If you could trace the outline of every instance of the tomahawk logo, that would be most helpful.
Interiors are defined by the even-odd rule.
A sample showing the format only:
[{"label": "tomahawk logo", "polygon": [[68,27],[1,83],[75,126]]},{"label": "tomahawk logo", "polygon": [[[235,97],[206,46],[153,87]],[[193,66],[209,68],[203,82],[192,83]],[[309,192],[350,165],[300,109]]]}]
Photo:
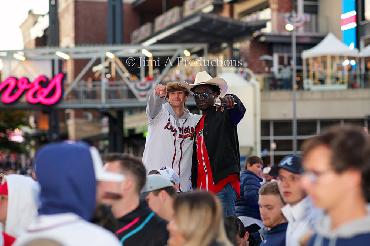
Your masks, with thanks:
[{"label": "tomahawk logo", "polygon": [[288,158],[281,163],[281,166],[285,166],[286,165],[291,166],[293,164],[292,161],[292,159],[294,158],[290,157]]}]

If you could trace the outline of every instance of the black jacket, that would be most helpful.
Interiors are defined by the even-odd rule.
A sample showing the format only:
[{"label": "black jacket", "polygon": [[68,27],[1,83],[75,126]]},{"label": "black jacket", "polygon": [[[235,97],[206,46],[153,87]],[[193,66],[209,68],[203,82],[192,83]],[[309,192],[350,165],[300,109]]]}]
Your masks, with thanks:
[{"label": "black jacket", "polygon": [[[232,174],[240,174],[240,159],[239,144],[237,130],[237,125],[244,116],[246,110],[243,104],[237,96],[233,95],[236,105],[231,109],[227,109],[223,112],[217,111],[213,108],[207,111],[205,117],[203,134],[210,161],[214,182],[217,183],[221,180]],[[194,146],[192,168],[192,184],[194,188],[196,188],[197,178],[197,167],[198,165],[196,147],[196,140]]]},{"label": "black jacket", "polygon": [[167,224],[165,221],[160,218],[149,209],[145,201],[141,201],[141,202],[138,208],[126,215],[118,219],[116,228],[115,233],[122,245],[129,246],[161,246],[166,245],[169,236],[166,228]]}]

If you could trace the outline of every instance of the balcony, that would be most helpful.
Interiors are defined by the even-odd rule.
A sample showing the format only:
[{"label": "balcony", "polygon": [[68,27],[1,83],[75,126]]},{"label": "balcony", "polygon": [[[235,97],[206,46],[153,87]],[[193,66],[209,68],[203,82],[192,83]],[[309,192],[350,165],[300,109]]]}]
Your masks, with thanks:
[{"label": "balcony", "polygon": [[[319,17],[318,15],[314,14],[304,14],[304,24],[297,29],[297,34],[314,34],[319,33],[323,34],[328,32],[328,22],[327,18],[323,17]],[[271,13],[271,21],[268,23],[266,28],[262,31],[265,33],[283,33],[287,34],[289,33],[284,26],[287,24],[287,20],[290,14],[291,13]]]}]

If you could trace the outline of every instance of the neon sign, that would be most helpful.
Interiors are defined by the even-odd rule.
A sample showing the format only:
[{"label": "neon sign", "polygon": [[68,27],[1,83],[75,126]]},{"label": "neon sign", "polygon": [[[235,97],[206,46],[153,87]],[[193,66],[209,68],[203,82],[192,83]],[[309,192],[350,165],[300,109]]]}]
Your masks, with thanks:
[{"label": "neon sign", "polygon": [[9,104],[17,102],[22,96],[25,92],[26,97],[26,101],[30,104],[36,105],[37,104],[49,106],[53,105],[59,102],[63,95],[63,80],[65,75],[61,73],[55,76],[49,81],[47,77],[43,75],[38,76],[33,82],[30,82],[28,78],[22,77],[18,79],[15,77],[9,77],[4,81],[0,85],[0,97],[1,102],[5,104]]}]

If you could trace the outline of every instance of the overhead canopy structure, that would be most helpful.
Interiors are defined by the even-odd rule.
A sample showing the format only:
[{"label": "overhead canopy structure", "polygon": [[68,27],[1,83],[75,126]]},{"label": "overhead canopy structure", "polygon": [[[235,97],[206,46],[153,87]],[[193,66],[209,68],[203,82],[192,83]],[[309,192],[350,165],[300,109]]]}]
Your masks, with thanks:
[{"label": "overhead canopy structure", "polygon": [[[26,76],[30,81],[36,81],[40,75],[45,75],[49,79],[60,73],[65,73],[63,91],[63,96],[61,102],[53,106],[58,108],[85,109],[102,109],[143,107],[146,103],[146,97],[152,86],[164,80],[172,68],[198,54],[207,58],[207,44],[191,43],[179,44],[159,44],[148,46],[136,45],[86,46],[67,48],[54,47],[6,51],[0,51],[0,59],[4,65],[1,71],[2,78],[13,77],[21,78]],[[36,105],[30,104],[21,98],[16,104],[3,104],[5,86],[0,91],[0,108],[14,108],[25,109],[39,107]],[[185,57],[184,50],[189,53],[190,57]]]},{"label": "overhead canopy structure", "polygon": [[220,44],[228,41],[232,41],[237,38],[250,35],[255,31],[264,27],[267,21],[245,22],[212,14],[198,13],[187,17],[176,23],[170,26],[164,30],[155,34],[142,42],[143,45],[150,45],[156,43],[175,43],[179,42],[184,43],[190,42],[197,43]]},{"label": "overhead canopy structure", "polygon": [[370,45],[367,46],[363,49],[361,51],[359,55],[361,56],[359,57],[370,57]]},{"label": "overhead canopy structure", "polygon": [[304,80],[304,88],[310,90],[330,90],[345,89],[349,87],[356,88],[360,86],[359,76],[357,74],[359,68],[358,63],[359,53],[357,49],[351,49],[343,43],[330,32],[319,44],[312,48],[302,52]]},{"label": "overhead canopy structure", "polygon": [[324,56],[343,56],[358,57],[359,53],[357,49],[351,49],[338,39],[331,33],[329,33],[319,44],[312,48],[303,52],[302,54],[302,58],[304,59],[308,58]]}]

